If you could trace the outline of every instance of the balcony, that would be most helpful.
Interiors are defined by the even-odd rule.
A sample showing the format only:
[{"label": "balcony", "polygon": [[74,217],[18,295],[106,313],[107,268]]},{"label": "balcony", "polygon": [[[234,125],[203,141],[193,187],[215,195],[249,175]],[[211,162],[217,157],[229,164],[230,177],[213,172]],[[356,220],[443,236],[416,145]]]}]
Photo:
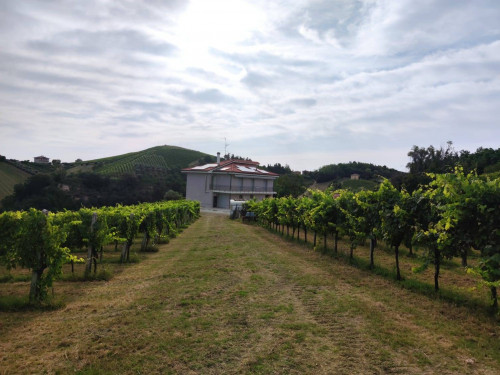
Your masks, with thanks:
[{"label": "balcony", "polygon": [[217,184],[213,184],[208,188],[213,192],[221,193],[238,194],[275,194],[272,187],[265,187],[237,186],[223,185]]}]

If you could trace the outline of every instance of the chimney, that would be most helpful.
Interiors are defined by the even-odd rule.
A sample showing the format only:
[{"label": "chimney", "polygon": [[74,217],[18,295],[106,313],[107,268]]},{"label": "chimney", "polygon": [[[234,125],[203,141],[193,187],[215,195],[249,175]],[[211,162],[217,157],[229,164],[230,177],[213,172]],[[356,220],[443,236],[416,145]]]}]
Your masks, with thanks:
[{"label": "chimney", "polygon": [[217,152],[217,165],[220,165],[220,152]]}]

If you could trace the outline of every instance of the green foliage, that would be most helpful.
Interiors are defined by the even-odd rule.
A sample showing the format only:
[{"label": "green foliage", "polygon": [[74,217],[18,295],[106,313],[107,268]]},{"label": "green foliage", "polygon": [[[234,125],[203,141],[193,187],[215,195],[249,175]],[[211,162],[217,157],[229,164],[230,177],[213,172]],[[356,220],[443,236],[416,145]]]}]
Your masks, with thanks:
[{"label": "green foliage", "polygon": [[379,189],[380,214],[381,220],[380,230],[384,238],[390,246],[399,247],[403,240],[406,232],[408,231],[410,226],[409,223],[410,214],[407,209],[407,204],[410,196],[405,191],[399,192],[388,180],[384,180]]},{"label": "green foliage", "polygon": [[[163,200],[166,191],[171,190],[183,195],[185,191],[185,179],[180,169],[194,164],[212,161],[214,157],[200,152],[172,146],[158,146],[143,151],[107,158],[93,160],[79,163],[64,170],[62,168],[56,169],[51,165],[44,172],[26,179],[28,175],[17,168],[5,163],[0,163],[0,199],[3,189],[5,198],[2,203],[3,210],[25,210],[30,208],[47,209],[55,212],[65,209],[75,210],[82,206],[89,207],[109,206],[117,204],[130,205],[140,202],[150,202]],[[33,167],[34,163],[17,163],[23,168]],[[5,168],[9,170],[8,176],[2,178],[2,172]],[[27,175],[22,178],[17,178],[20,174]],[[15,176],[11,170],[18,171]]]},{"label": "green foliage", "polygon": [[375,190],[378,188],[379,184],[378,182],[371,180],[365,180],[361,179],[357,180],[350,179],[346,179],[340,182],[340,184],[342,189],[346,189],[354,192],[358,192],[364,190]]},{"label": "green foliage", "polygon": [[296,174],[287,174],[279,177],[275,180],[274,185],[274,189],[276,192],[278,197],[283,197],[288,196],[297,197],[305,192],[307,188],[308,183],[302,175]]},{"label": "green foliage", "polygon": [[408,155],[412,160],[406,165],[411,174],[426,173],[432,172],[433,173],[443,173],[451,170],[458,160],[458,155],[453,148],[452,142],[451,141],[447,143],[447,148],[443,149],[441,146],[438,150],[432,145],[427,148],[422,148],[414,145]]},{"label": "green foliage", "polygon": [[464,150],[456,152],[451,141],[449,141],[446,148],[436,148],[432,145],[426,148],[423,147],[413,146],[408,155],[412,160],[406,165],[411,175],[422,175],[426,173],[439,173],[439,174],[452,172],[456,165],[462,166],[467,173],[475,171],[479,174],[495,172],[499,170],[500,166],[500,149],[483,148],[481,147],[472,153]]},{"label": "green foliage", "polygon": [[263,167],[262,168],[268,171],[281,175],[291,174],[293,173],[289,166],[287,165],[284,166],[280,163],[276,163],[273,165],[268,164],[267,166]]},{"label": "green foliage", "polygon": [[[56,278],[60,276],[63,264],[69,262],[82,262],[83,260],[70,253],[67,245],[77,249],[86,246],[88,250],[86,278],[93,279],[101,277],[96,270],[97,252],[106,244],[114,240],[125,242],[127,251],[138,233],[141,227],[149,237],[160,237],[164,227],[169,234],[191,222],[199,216],[200,207],[199,202],[187,201],[173,201],[171,202],[147,203],[134,206],[121,206],[92,209],[83,208],[77,211],[65,211],[53,214],[33,209],[26,211],[5,212],[0,215],[0,263],[9,268],[19,266],[32,270],[32,278],[30,294],[30,303],[40,303],[46,299],[48,289]],[[94,272],[92,277],[90,270],[93,262]],[[129,260],[128,251],[125,260]]]},{"label": "green foliage", "polygon": [[3,261],[9,267],[20,266],[32,270],[32,279],[30,291],[30,303],[41,303],[47,296],[47,290],[61,273],[62,266],[65,262],[69,254],[69,250],[61,245],[65,240],[66,234],[54,219],[54,214],[46,214],[35,209],[30,209],[29,211],[17,213],[4,213],[0,215],[2,223],[5,224],[5,232],[2,224],[1,236],[5,243],[2,247]]},{"label": "green foliage", "polygon": [[359,174],[361,179],[367,180],[371,180],[382,177],[387,178],[393,178],[402,174],[402,172],[383,166],[379,166],[368,163],[352,162],[348,163],[343,163],[326,165],[313,172],[307,172],[307,175],[319,182],[323,182],[348,178],[353,174]]},{"label": "green foliage", "polygon": [[421,271],[431,264],[435,267],[434,278],[435,291],[439,289],[439,275],[442,262],[456,256],[461,256],[464,263],[471,246],[481,251],[481,256],[477,266],[470,271],[481,276],[484,284],[491,287],[493,306],[497,307],[497,298],[496,289],[500,283],[500,222],[498,212],[500,205],[500,179],[479,178],[475,173],[465,174],[463,168],[457,167],[452,173],[427,175],[430,183],[410,194],[404,190],[400,191],[393,186],[389,180],[384,180],[377,191],[362,191],[355,193],[346,190],[328,191],[310,191],[301,198],[285,197],[249,203],[249,209],[255,212],[260,222],[269,226],[301,227],[324,235],[328,233],[341,234],[348,237],[351,245],[351,252],[367,238],[371,240],[371,261],[370,268],[374,268],[373,259],[373,250],[377,236],[383,238],[394,250],[396,265],[396,276],[398,280],[402,279],[399,268],[399,247],[404,242],[410,249],[413,243],[419,244],[423,250],[422,267],[415,267],[415,271]]},{"label": "green foliage", "polygon": [[183,196],[179,193],[170,189],[165,194],[163,198],[168,201],[171,200],[178,200],[183,199]]},{"label": "green foliage", "polygon": [[14,191],[14,187],[16,184],[23,183],[30,175],[16,167],[5,162],[0,162],[0,200],[13,193]]}]

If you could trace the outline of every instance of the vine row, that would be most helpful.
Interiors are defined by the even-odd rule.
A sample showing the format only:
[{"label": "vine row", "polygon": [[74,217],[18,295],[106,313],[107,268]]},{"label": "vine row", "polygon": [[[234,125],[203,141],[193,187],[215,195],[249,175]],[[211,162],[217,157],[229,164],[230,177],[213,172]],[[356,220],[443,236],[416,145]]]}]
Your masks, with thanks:
[{"label": "vine row", "polygon": [[325,250],[327,235],[333,235],[334,241],[333,251],[337,253],[337,243],[340,236],[347,237],[350,247],[350,257],[353,257],[354,250],[368,239],[370,243],[370,268],[374,268],[374,250],[378,239],[383,240],[393,249],[397,280],[401,280],[399,261],[399,247],[404,244],[412,254],[413,245],[419,245],[425,251],[422,269],[432,264],[434,268],[434,289],[439,290],[440,267],[444,259],[461,257],[463,266],[467,266],[468,251],[473,248],[480,252],[479,263],[474,267],[468,267],[469,272],[480,275],[484,284],[490,287],[493,309],[498,309],[497,289],[500,285],[500,208],[500,179],[479,178],[475,173],[465,174],[459,166],[453,173],[441,174],[429,174],[433,181],[411,193],[397,190],[388,180],[384,180],[377,191],[363,191],[356,193],[347,190],[325,191],[311,191],[305,196],[298,198],[287,197],[248,203],[246,209],[255,212],[257,218],[264,225],[284,233],[285,227],[288,235],[292,228],[292,237],[302,229],[306,243],[308,233],[314,232],[313,245],[317,246],[317,234],[323,237]]},{"label": "vine row", "polygon": [[[63,263],[85,262],[86,277],[97,270],[97,261],[100,253],[101,259],[103,246],[114,242],[116,247],[122,243],[121,262],[129,261],[130,247],[139,233],[144,233],[141,250],[145,250],[151,243],[156,243],[161,237],[174,236],[179,229],[189,224],[199,216],[200,208],[199,202],[182,201],[146,203],[130,206],[122,206],[94,208],[83,208],[77,211],[50,212],[33,209],[26,211],[10,211],[0,214],[0,263],[10,269],[17,266],[30,269],[32,274],[29,297],[30,303],[41,303],[47,296],[47,291],[55,279],[61,275]],[[87,248],[87,259],[76,258],[69,249],[80,249]]]}]

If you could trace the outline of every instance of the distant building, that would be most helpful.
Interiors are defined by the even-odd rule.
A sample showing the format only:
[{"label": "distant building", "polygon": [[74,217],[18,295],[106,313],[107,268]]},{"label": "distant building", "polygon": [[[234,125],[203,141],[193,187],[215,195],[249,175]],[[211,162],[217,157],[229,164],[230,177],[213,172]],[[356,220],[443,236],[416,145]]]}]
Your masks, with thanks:
[{"label": "distant building", "polygon": [[46,164],[50,163],[50,159],[44,156],[36,156],[38,157],[34,157],[34,163],[39,163]]},{"label": "distant building", "polygon": [[69,192],[70,190],[70,189],[69,185],[65,184],[60,184],[59,183],[58,188],[61,190],[65,192]]},{"label": "distant building", "polygon": [[273,184],[275,179],[279,177],[278,174],[258,168],[259,163],[249,160],[234,160],[220,161],[220,154],[218,154],[217,163],[213,163],[195,167],[182,169],[182,173],[187,174],[186,199],[200,201],[201,207],[208,208],[219,208],[230,209],[230,200],[248,200],[253,199],[260,200],[275,195]]},{"label": "distant building", "polygon": [[351,174],[351,180],[359,180],[360,176],[359,174]]}]

